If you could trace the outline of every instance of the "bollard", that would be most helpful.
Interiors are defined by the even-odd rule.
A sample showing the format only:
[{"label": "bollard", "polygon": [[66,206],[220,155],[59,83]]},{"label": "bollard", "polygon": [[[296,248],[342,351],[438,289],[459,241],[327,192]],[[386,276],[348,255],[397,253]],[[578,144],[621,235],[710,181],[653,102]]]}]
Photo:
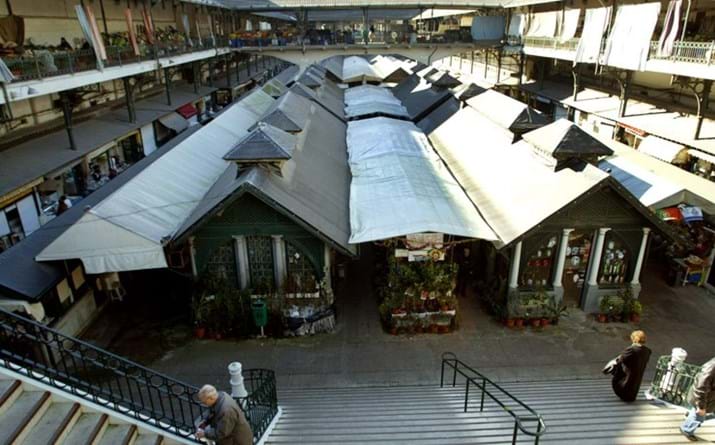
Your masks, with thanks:
[{"label": "bollard", "polygon": [[677,382],[679,376],[676,370],[679,365],[685,362],[688,353],[682,348],[676,348],[678,347],[672,349],[671,359],[667,366],[667,370],[664,374],[659,387],[665,392],[669,392],[673,390],[673,388],[677,387]]},{"label": "bollard", "polygon": [[230,377],[231,393],[232,398],[236,399],[241,407],[245,410],[247,401],[246,400],[248,393],[245,387],[242,372],[242,364],[239,362],[233,362],[229,364],[228,369]]}]

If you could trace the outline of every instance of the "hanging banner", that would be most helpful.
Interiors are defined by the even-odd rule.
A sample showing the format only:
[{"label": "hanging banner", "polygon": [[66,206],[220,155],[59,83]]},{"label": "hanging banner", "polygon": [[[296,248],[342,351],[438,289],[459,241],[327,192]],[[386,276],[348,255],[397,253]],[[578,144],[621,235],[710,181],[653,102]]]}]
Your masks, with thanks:
[{"label": "hanging banner", "polygon": [[92,29],[84,9],[81,5],[76,5],[75,10],[80,26],[86,41],[93,48],[95,55],[98,69],[102,70],[104,66],[99,54]]},{"label": "hanging banner", "polygon": [[211,42],[213,47],[217,46],[216,45],[216,41],[214,33],[213,24],[213,20],[211,15],[207,16]]},{"label": "hanging banner", "polygon": [[672,55],[674,47],[674,43],[678,36],[680,19],[680,15],[682,0],[671,0],[668,7],[665,18],[661,35],[659,40],[657,53],[659,57],[669,57]]},{"label": "hanging banner", "polygon": [[154,36],[154,31],[150,15],[147,10],[145,5],[142,10],[142,16],[144,24],[146,37],[147,37],[147,42],[151,45],[153,45],[155,41]]},{"label": "hanging banner", "polygon": [[131,9],[127,8],[124,13],[127,24],[128,30],[129,39],[135,55],[140,57],[140,52],[136,37],[136,34],[134,28],[132,14]]},{"label": "hanging banner", "polygon": [[95,49],[102,60],[107,60],[107,55],[102,36],[99,30],[96,19],[91,7],[88,5],[84,5],[85,12],[91,28],[92,34],[95,40]]},{"label": "hanging banner", "polygon": [[187,45],[189,46],[193,46],[193,43],[190,36],[190,24],[189,19],[187,14],[183,14],[182,17],[182,23],[184,30],[186,38]]}]

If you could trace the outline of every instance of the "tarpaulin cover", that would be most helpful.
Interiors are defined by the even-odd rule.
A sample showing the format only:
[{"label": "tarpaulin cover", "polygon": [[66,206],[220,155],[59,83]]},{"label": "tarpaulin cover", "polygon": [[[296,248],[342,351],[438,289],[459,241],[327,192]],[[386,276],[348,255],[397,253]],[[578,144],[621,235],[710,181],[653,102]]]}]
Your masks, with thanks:
[{"label": "tarpaulin cover", "polygon": [[482,40],[500,40],[503,38],[505,29],[505,16],[500,15],[498,16],[475,16],[472,20],[471,33],[473,40],[477,41]]},{"label": "tarpaulin cover", "polygon": [[534,148],[524,140],[512,145],[510,134],[471,108],[466,107],[453,116],[430,135],[430,139],[439,154],[450,169],[486,221],[500,238],[495,244],[500,247],[515,240],[556,212],[572,203],[577,198],[607,178],[607,174],[590,165],[580,172],[567,168],[557,171],[534,153]]},{"label": "tarpaulin cover", "polygon": [[377,67],[376,67],[363,57],[355,56],[344,57],[342,68],[341,80],[346,83],[356,82],[364,80],[371,81],[381,81],[383,78]]},{"label": "tarpaulin cover", "polygon": [[189,125],[188,121],[184,118],[178,113],[173,112],[159,118],[158,120],[161,124],[167,128],[179,133],[185,130]]},{"label": "tarpaulin cover", "polygon": [[586,10],[584,25],[576,52],[574,63],[596,63],[600,54],[603,35],[609,22],[611,11],[611,7],[603,7],[601,8],[594,8]]},{"label": "tarpaulin cover", "polygon": [[651,135],[647,135],[640,143],[638,147],[638,151],[642,152],[668,163],[672,163],[681,160],[686,153],[686,148],[682,145]]},{"label": "tarpaulin cover", "polygon": [[413,123],[380,118],[348,123],[347,140],[352,177],[350,197],[351,244],[387,239],[414,233],[433,232],[491,240],[495,240],[496,236],[481,217],[460,186],[432,150],[424,134]]},{"label": "tarpaulin cover", "polygon": [[123,186],[94,207],[76,223],[49,245],[35,258],[40,261],[67,259],[81,259],[89,274],[167,267],[162,242],[170,238],[201,200],[226,168],[226,162],[223,157],[258,119],[259,115],[244,103],[263,104],[263,100],[255,100],[254,95],[264,95],[273,100],[261,90],[254,90],[247,98],[232,106],[153,163]]},{"label": "tarpaulin cover", "polygon": [[409,117],[407,110],[402,104],[400,100],[394,97],[390,90],[372,85],[363,85],[351,88],[345,90],[345,112],[348,117],[356,117],[374,114],[385,114],[398,117]]},{"label": "tarpaulin cover", "polygon": [[190,119],[192,117],[197,115],[198,111],[194,105],[190,103],[188,103],[177,109],[177,111],[180,115],[186,119]]},{"label": "tarpaulin cover", "polygon": [[630,70],[643,71],[647,63],[651,40],[658,18],[661,6],[659,2],[641,4],[619,5],[611,32],[608,38],[603,58],[603,64]]}]

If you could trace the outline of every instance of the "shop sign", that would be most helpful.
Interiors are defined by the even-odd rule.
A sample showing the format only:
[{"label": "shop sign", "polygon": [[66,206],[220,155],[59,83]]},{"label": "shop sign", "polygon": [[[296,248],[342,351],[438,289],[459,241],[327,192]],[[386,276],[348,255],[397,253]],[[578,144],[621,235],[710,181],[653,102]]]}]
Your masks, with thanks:
[{"label": "shop sign", "polygon": [[416,234],[411,234],[406,236],[405,243],[408,249],[396,249],[395,256],[407,257],[409,262],[430,260],[435,261],[443,261],[445,257],[444,244],[444,234],[440,233],[420,233]]},{"label": "shop sign", "polygon": [[624,128],[627,132],[637,136],[644,137],[648,134],[644,131],[635,127],[622,123],[618,122],[620,123],[616,124],[620,127]]}]

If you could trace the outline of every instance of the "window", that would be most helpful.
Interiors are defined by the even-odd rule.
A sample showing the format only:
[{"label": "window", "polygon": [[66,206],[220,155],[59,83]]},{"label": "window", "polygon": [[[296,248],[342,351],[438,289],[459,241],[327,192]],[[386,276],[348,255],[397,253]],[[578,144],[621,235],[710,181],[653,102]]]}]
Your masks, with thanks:
[{"label": "window", "polygon": [[221,246],[217,247],[207,261],[206,272],[210,279],[220,280],[238,286],[235,250],[234,249],[234,241],[232,240]]},{"label": "window", "polygon": [[521,275],[520,285],[525,287],[550,286],[554,267],[556,252],[558,248],[556,236],[551,236],[540,244],[528,257]]},{"label": "window", "polygon": [[265,236],[248,236],[246,239],[250,279],[250,287],[257,293],[267,292],[275,288],[274,283],[275,278],[274,273],[272,238]]},{"label": "window", "polygon": [[609,231],[606,237],[600,265],[600,269],[598,277],[598,283],[604,286],[615,285],[619,285],[624,283],[626,279],[628,266],[629,254],[630,253],[625,244],[617,235]]},{"label": "window", "polygon": [[307,256],[301,252],[289,242],[286,242],[287,282],[286,293],[296,293],[301,292],[308,293],[317,292],[317,287],[316,276],[314,268]]}]

